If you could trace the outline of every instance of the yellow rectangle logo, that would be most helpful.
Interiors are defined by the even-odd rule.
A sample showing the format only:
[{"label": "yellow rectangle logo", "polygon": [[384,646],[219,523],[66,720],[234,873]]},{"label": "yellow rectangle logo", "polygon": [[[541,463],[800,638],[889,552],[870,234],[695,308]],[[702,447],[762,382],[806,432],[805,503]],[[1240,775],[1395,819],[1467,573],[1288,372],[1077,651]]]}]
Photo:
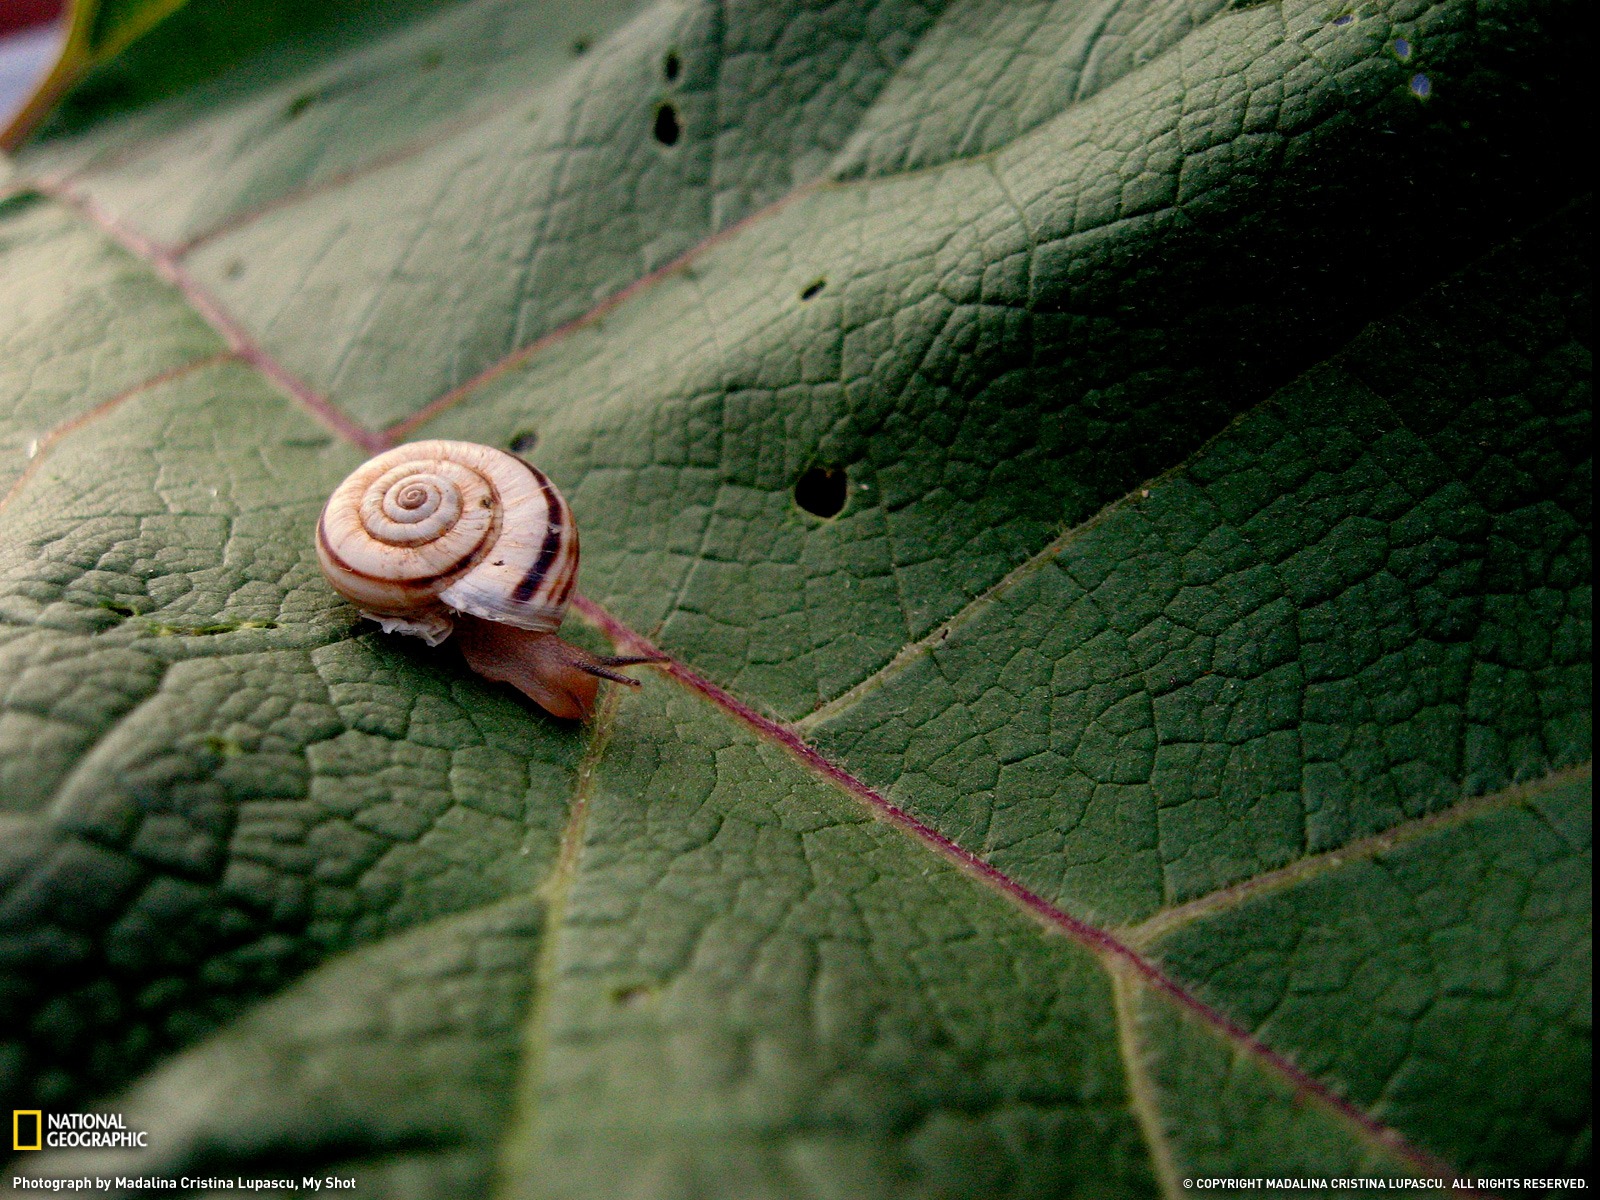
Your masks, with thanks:
[{"label": "yellow rectangle logo", "polygon": [[[13,1149],[17,1151],[38,1150],[42,1149],[42,1110],[13,1110]],[[31,1137],[29,1131],[31,1125]]]}]

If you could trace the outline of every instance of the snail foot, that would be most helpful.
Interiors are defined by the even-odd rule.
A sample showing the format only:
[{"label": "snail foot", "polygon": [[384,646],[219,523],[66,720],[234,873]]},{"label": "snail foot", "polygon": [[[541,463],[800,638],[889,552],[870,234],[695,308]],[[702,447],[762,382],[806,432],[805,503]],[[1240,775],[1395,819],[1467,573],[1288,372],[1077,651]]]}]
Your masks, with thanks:
[{"label": "snail foot", "polygon": [[509,683],[552,714],[565,719],[586,720],[592,714],[600,677],[636,688],[640,682],[612,669],[621,666],[664,660],[656,656],[597,656],[550,633],[532,631],[468,616],[459,617],[457,631],[462,654],[470,668],[486,679]]}]

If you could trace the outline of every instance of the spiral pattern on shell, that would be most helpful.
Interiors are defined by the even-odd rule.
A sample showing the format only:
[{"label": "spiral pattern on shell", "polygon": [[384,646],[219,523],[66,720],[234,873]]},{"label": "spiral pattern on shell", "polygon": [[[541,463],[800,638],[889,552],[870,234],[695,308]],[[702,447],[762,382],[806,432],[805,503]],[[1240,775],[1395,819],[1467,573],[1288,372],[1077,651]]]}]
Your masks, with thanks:
[{"label": "spiral pattern on shell", "polygon": [[436,440],[403,445],[363,463],[334,491],[318,523],[317,548],[323,571],[336,589],[370,616],[400,624],[411,622],[448,631],[448,612],[463,612],[527,629],[552,632],[559,627],[578,568],[578,536],[565,500],[542,472],[509,453],[473,443]]}]

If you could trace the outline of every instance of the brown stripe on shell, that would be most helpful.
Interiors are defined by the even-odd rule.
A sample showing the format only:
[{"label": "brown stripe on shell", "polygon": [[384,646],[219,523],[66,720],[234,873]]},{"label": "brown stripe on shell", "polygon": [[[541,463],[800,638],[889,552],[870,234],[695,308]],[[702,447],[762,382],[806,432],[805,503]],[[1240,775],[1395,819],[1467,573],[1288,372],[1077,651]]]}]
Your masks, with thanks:
[{"label": "brown stripe on shell", "polygon": [[576,529],[574,525],[570,530],[572,555],[567,569],[563,571],[560,582],[551,599],[552,605],[565,606],[577,579],[578,546]]},{"label": "brown stripe on shell", "polygon": [[528,603],[538,591],[552,563],[561,549],[568,527],[566,507],[563,499],[541,471],[524,462],[540,487],[546,500],[549,521],[546,535],[538,556],[513,592],[513,599],[519,603]]},{"label": "brown stripe on shell", "polygon": [[325,528],[327,511],[325,507],[319,516],[317,527],[317,535],[318,545],[331,563],[346,573],[366,578],[373,578],[357,571],[353,568],[335,552],[327,538]]},{"label": "brown stripe on shell", "polygon": [[561,552],[552,568],[552,574],[547,583],[548,602],[563,609],[576,581],[579,565],[579,538],[574,516],[565,497],[557,493],[561,502],[562,522],[564,533]]}]

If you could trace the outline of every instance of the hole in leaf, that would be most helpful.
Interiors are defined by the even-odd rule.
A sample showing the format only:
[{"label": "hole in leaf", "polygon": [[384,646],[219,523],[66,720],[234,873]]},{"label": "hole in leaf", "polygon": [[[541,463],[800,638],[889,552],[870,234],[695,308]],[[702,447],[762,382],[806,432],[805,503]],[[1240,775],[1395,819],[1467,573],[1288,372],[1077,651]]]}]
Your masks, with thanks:
[{"label": "hole in leaf", "polygon": [[538,433],[533,430],[525,430],[517,432],[510,440],[509,448],[513,454],[523,455],[532,452],[537,446],[539,439]]},{"label": "hole in leaf", "polygon": [[612,1002],[623,1008],[636,1009],[648,1004],[654,997],[655,989],[647,985],[637,985],[629,987],[617,987],[612,990],[611,995]]},{"label": "hole in leaf", "polygon": [[825,288],[827,281],[825,277],[816,280],[809,284],[801,291],[799,297],[801,301],[809,301],[819,294]]},{"label": "hole in leaf", "polygon": [[1418,98],[1425,100],[1431,96],[1432,86],[1431,81],[1427,75],[1419,73],[1413,76],[1409,84],[1410,91]]},{"label": "hole in leaf", "polygon": [[654,123],[653,132],[656,139],[664,145],[672,146],[679,140],[681,128],[675,108],[670,104],[663,104],[657,110]]},{"label": "hole in leaf", "polygon": [[826,519],[838,515],[844,508],[848,493],[848,477],[845,469],[814,466],[806,471],[796,483],[794,491],[795,502],[803,510],[815,516]]},{"label": "hole in leaf", "polygon": [[672,82],[676,80],[681,72],[681,61],[676,52],[669,52],[665,57],[663,67],[665,77],[668,82]]}]

